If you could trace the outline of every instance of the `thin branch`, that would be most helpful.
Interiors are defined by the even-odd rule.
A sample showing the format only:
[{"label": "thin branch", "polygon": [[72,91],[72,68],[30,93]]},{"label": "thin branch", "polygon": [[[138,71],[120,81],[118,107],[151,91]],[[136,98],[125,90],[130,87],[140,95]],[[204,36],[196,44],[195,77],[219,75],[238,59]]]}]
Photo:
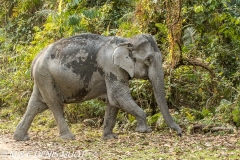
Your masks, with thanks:
[{"label": "thin branch", "polygon": [[211,68],[208,66],[209,65],[196,59],[190,59],[192,58],[186,59],[188,58],[183,58],[172,68],[175,69],[179,68],[179,67],[184,65],[197,66],[202,68],[206,70],[210,73],[212,80],[215,76],[215,75]]}]

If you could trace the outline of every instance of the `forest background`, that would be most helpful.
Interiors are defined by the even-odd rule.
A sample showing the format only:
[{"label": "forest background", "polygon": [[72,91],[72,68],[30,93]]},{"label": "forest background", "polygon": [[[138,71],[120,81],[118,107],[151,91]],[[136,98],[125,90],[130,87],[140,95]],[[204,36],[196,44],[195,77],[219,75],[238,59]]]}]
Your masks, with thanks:
[{"label": "forest background", "polygon": [[[240,79],[240,0],[131,0],[29,0],[0,0],[0,84],[0,117],[5,125],[0,128],[13,130],[24,113],[31,94],[33,83],[30,76],[30,68],[31,62],[38,52],[49,44],[64,37],[68,37],[76,34],[89,32],[109,36],[118,36],[129,37],[143,33],[154,35],[164,58],[165,80],[165,87],[168,104],[174,118],[187,133],[199,132],[215,132],[217,126],[220,131],[228,131],[232,132],[240,126],[240,89],[239,85]],[[149,81],[145,80],[132,80],[131,86],[132,95],[138,104],[146,111],[148,124],[153,126],[157,130],[163,130],[167,128],[157,108]],[[69,123],[88,122],[95,126],[101,126],[104,113],[104,102],[95,99],[81,104],[66,104],[65,113]],[[118,128],[129,129],[136,124],[135,118],[122,112],[118,116]],[[54,118],[41,117],[36,120],[36,124],[51,127],[55,126]]]}]

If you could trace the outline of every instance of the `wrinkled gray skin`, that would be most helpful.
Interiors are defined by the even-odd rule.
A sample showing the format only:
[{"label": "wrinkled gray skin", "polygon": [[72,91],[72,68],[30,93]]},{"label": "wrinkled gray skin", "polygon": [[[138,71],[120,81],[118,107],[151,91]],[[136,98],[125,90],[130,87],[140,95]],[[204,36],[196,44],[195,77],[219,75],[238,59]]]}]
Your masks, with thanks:
[{"label": "wrinkled gray skin", "polygon": [[149,79],[153,86],[154,94],[163,116],[169,127],[176,130],[180,136],[182,131],[172,118],[169,112],[165,97],[164,86],[164,76],[162,67],[162,56],[153,38],[149,35],[139,35],[130,39],[119,37],[108,37],[92,34],[81,34],[79,35],[62,39],[50,45],[41,51],[34,60],[32,64],[32,75],[34,82],[34,86],[32,94],[28,104],[27,110],[23,118],[18,125],[14,134],[14,140],[29,140],[27,132],[35,116],[39,113],[49,108],[53,113],[59,132],[60,137],[64,139],[74,139],[74,135],[70,131],[65,120],[63,108],[64,103],[74,103],[81,102],[95,98],[104,97],[107,99],[107,105],[105,113],[103,137],[105,139],[118,138],[112,131],[114,127],[118,110],[121,109],[136,117],[137,121],[136,132],[151,132],[151,128],[146,124],[146,114],[134,101],[130,93],[128,81],[133,78],[142,79]]}]

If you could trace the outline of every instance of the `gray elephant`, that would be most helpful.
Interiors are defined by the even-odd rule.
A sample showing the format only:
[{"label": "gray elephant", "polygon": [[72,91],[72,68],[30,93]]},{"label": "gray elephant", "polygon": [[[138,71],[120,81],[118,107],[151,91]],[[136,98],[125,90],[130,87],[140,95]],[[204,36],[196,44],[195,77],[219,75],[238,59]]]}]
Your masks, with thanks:
[{"label": "gray elephant", "polygon": [[151,128],[147,125],[145,112],[136,104],[131,95],[129,87],[129,80],[134,78],[141,79],[149,79],[152,84],[156,100],[160,108],[162,114],[169,127],[177,131],[180,136],[182,133],[181,128],[174,121],[169,112],[165,97],[164,84],[164,76],[162,66],[162,56],[152,36],[143,34],[132,38],[114,37],[109,37],[93,34],[82,34],[68,38],[64,38],[48,46],[39,53],[33,61],[32,65],[31,74],[34,81],[33,91],[27,107],[27,110],[17,127],[14,136],[14,140],[29,140],[27,132],[35,116],[39,113],[44,111],[49,108],[53,113],[59,132],[59,136],[64,139],[74,139],[74,135],[70,131],[65,120],[63,108],[64,104],[81,102],[95,98],[104,97],[107,101],[106,111],[105,111],[103,136],[104,140],[118,137],[112,132],[116,121],[116,118],[119,108],[136,117],[137,123],[136,132],[151,132]]}]

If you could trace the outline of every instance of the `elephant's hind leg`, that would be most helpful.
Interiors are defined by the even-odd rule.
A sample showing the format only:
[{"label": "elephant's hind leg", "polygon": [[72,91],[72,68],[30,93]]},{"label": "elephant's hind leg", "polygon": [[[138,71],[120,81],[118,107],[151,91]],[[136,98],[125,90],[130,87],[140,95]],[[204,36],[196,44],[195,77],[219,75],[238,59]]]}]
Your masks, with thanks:
[{"label": "elephant's hind leg", "polygon": [[57,103],[52,104],[48,104],[50,109],[52,112],[54,116],[55,120],[56,121],[59,132],[59,137],[63,139],[71,140],[75,139],[75,135],[71,133],[71,131],[69,129],[64,117],[63,104],[59,103],[55,102]]},{"label": "elephant's hind leg", "polygon": [[[54,82],[49,78],[50,79],[45,79],[45,81],[38,81],[38,85],[40,85],[41,86],[40,91],[42,94],[43,99],[46,104],[47,102],[47,104],[49,108],[52,112],[54,117],[57,124],[58,129],[59,133],[59,137],[63,139],[67,139],[70,140],[75,139],[75,135],[71,133],[65,120],[64,115],[64,109],[63,111],[64,104],[61,98],[61,96],[56,89]],[[48,77],[50,77],[49,75]]]},{"label": "elephant's hind leg", "polygon": [[27,110],[24,115],[22,119],[19,124],[18,124],[13,137],[16,140],[22,141],[29,140],[28,134],[27,133],[34,118],[37,114],[42,112],[49,108],[48,107],[48,106],[38,98],[42,97],[36,85],[34,85],[33,91],[28,104],[27,109]]}]

